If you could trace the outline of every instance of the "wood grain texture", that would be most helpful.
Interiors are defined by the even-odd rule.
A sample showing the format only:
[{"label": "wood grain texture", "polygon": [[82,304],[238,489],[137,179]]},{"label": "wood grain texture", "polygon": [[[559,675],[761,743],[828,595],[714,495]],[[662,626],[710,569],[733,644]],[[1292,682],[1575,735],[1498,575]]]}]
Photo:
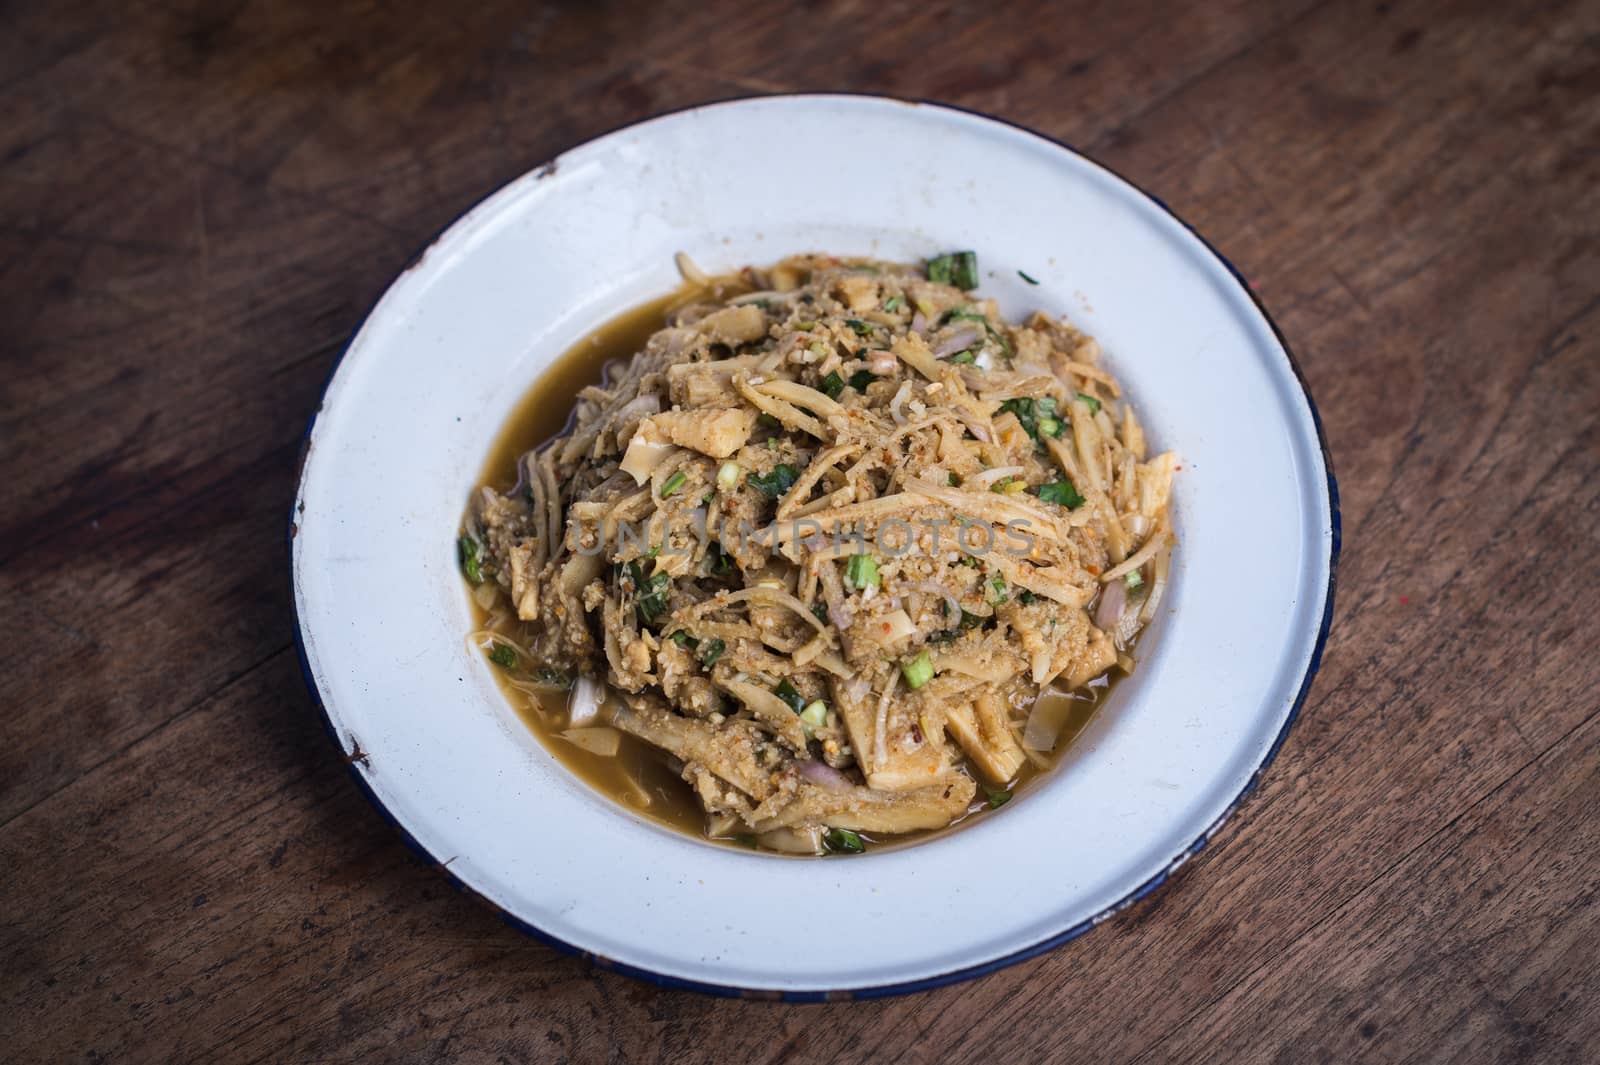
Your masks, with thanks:
[{"label": "wood grain texture", "polygon": [[[1036,4],[611,4],[343,5],[242,1],[211,4],[10,4],[0,14],[0,455],[0,885],[0,1057],[15,1061],[1005,1062],[1016,1061],[1593,1061],[1600,1042],[1600,854],[1600,7],[1590,1],[1508,6],[1486,0]],[[284,537],[300,435],[335,358],[387,281],[448,221],[502,183],[610,127],[712,98],[823,88],[934,98],[998,113],[1084,148],[1160,196],[1232,257],[1277,316],[1318,398],[1344,493],[1345,549],[1334,632],[1311,700],[1261,789],[1207,851],[1153,897],[1079,942],[977,982],[896,1000],[804,1007],[712,1000],[603,973],[524,938],[449,888],[360,797],[314,714],[294,660]]]}]

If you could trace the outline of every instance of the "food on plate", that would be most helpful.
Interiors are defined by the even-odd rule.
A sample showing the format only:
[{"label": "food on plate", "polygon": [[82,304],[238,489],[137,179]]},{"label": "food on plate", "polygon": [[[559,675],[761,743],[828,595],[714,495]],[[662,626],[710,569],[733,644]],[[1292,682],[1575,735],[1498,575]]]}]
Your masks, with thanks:
[{"label": "food on plate", "polygon": [[1136,638],[1161,605],[1175,542],[1169,510],[1176,456],[1150,453],[1144,427],[1088,335],[1040,311],[1015,324],[980,295],[976,255],[957,251],[915,265],[808,254],[714,278],[681,259],[687,290],[645,317],[653,330],[608,365],[603,382],[579,389],[566,428],[531,449],[493,459],[460,531],[459,561],[485,619],[471,638],[529,705],[548,742],[623,802],[717,838],[795,854],[852,853],[907,835],[930,832],[1006,802],[1020,785],[1051,763],[1118,673],[1132,670]]}]

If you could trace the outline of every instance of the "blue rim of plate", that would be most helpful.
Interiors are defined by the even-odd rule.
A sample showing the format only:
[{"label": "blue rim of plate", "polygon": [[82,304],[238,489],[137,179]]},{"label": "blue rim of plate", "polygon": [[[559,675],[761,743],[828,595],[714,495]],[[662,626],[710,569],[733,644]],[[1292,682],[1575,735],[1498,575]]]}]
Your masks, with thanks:
[{"label": "blue rim of plate", "polygon": [[[1159,198],[1114,169],[1066,143],[1018,123],[977,110],[938,101],[858,93],[830,92],[737,96],[702,102],[613,127],[588,139],[584,144],[657,120],[707,108],[774,98],[866,100],[927,106],[990,121],[1048,143],[1095,166],[1142,195],[1191,234],[1223,266],[1256,308],[1280,345],[1311,414],[1327,478],[1330,522],[1329,573],[1323,614],[1306,671],[1283,725],[1247,783],[1205,831],[1156,873],[1119,900],[1081,922],[1030,945],[994,959],[915,980],[839,990],[785,990],[746,988],[678,977],[635,966],[578,947],[510,913],[456,876],[400,823],[356,768],[353,752],[346,752],[310,669],[299,611],[292,589],[290,599],[297,656],[304,682],[325,728],[362,793],[417,855],[440,872],[457,890],[474,898],[517,930],[564,953],[582,958],[599,968],[667,988],[694,991],[719,997],[798,1003],[866,1000],[921,992],[980,977],[1048,952],[1077,938],[1140,901],[1162,886],[1180,867],[1204,849],[1259,784],[1284,743],[1305,702],[1320,667],[1333,616],[1337,570],[1342,544],[1339,493],[1323,423],[1301,368],[1282,331],[1244,275],[1210,241]],[[296,495],[287,524],[291,585],[293,581],[293,540],[298,531],[300,491],[311,435],[334,377],[360,331],[358,327],[331,367],[316,405],[303,434],[296,472]],[[438,232],[396,277],[403,275],[463,216],[476,207],[476,203]],[[362,318],[363,325],[382,298],[381,293]],[[556,166],[560,155],[534,171]]]}]

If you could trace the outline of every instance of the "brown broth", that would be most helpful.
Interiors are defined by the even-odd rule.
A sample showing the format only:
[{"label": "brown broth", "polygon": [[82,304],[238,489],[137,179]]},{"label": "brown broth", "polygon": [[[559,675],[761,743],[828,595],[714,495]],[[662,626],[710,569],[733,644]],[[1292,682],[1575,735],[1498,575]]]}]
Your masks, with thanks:
[{"label": "brown broth", "polygon": [[[607,364],[632,357],[665,324],[669,313],[693,299],[727,298],[736,288],[710,292],[685,286],[609,320],[562,355],[530,388],[492,444],[477,482],[505,491],[516,483],[516,463],[521,456],[566,429],[578,393],[587,386],[602,384]],[[705,813],[687,783],[670,767],[665,753],[623,732],[617,756],[602,756],[581,748],[559,735],[568,718],[569,692],[551,689],[536,698],[511,685],[506,674],[497,669],[496,676],[504,693],[526,725],[558,761],[586,783],[623,807],[665,826],[705,840]],[[1028,760],[1009,789],[1015,796],[1058,762],[1104,703],[1112,682],[1104,679],[1071,696],[1073,702],[1055,749],[1045,755],[1048,765],[1042,769]],[[945,828],[887,837],[859,833],[877,849],[919,841],[979,817],[990,809],[982,784],[966,814]],[[711,839],[721,844],[750,846],[751,836]],[[485,627],[489,612],[474,606],[478,628]]]}]

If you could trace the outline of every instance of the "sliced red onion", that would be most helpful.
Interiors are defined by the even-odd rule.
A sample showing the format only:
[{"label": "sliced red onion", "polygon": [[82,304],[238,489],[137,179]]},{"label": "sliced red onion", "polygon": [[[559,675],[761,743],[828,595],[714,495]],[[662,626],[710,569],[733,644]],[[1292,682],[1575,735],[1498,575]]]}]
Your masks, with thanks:
[{"label": "sliced red onion", "polygon": [[853,612],[844,602],[830,606],[828,610],[828,616],[833,625],[841,631],[849,628],[853,620]]},{"label": "sliced red onion", "polygon": [[974,438],[981,442],[987,443],[991,442],[991,437],[987,429],[976,421],[958,410],[958,416]]},{"label": "sliced red onion", "polygon": [[598,681],[586,675],[579,675],[576,680],[569,704],[569,727],[574,728],[588,727],[599,723],[604,693]]},{"label": "sliced red onion", "polygon": [[1047,687],[1037,698],[1025,726],[1021,746],[1034,751],[1053,751],[1072,710],[1073,700],[1070,695]]},{"label": "sliced red onion", "polygon": [[799,775],[807,781],[825,789],[833,791],[847,790],[853,786],[844,774],[823,762],[809,759],[797,763]]},{"label": "sliced red onion", "polygon": [[964,326],[957,329],[938,342],[932,350],[932,354],[937,358],[943,358],[970,348],[982,335],[980,331],[970,326]]},{"label": "sliced red onion", "polygon": [[924,333],[927,325],[927,319],[919,309],[914,315],[909,326],[910,332],[920,335]]},{"label": "sliced red onion", "polygon": [[1103,587],[1099,603],[1094,616],[1094,622],[1097,627],[1108,632],[1114,631],[1124,612],[1127,601],[1127,590],[1125,580],[1114,580]]}]

